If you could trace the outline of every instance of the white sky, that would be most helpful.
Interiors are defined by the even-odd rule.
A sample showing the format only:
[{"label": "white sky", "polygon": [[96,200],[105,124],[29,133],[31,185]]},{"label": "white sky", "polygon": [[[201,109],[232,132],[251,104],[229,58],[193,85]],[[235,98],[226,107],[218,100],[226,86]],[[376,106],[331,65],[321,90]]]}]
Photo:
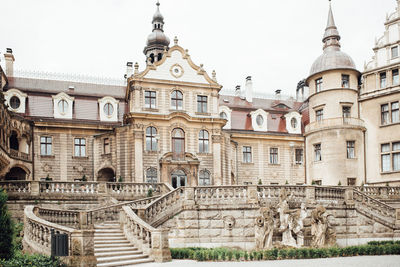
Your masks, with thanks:
[{"label": "white sky", "polygon": [[[195,64],[203,63],[209,74],[215,68],[219,82],[227,89],[232,89],[238,84],[244,85],[245,77],[249,75],[253,77],[254,90],[258,92],[272,93],[277,89],[282,89],[284,94],[294,94],[297,82],[308,75],[312,63],[322,52],[322,38],[326,23],[328,11],[328,0],[249,0],[245,1],[233,0],[160,0],[160,9],[165,19],[165,32],[173,44],[174,35],[179,37],[179,45],[188,50]],[[156,0],[0,0],[0,51],[4,54],[6,47],[11,47],[15,53],[15,69],[85,74],[108,77],[123,77],[127,61],[139,62],[141,71],[145,66],[145,58],[142,52],[148,35],[151,31],[151,20],[156,8]],[[395,0],[333,0],[332,3],[336,24],[341,35],[342,50],[352,56],[359,70],[363,71],[365,61],[370,61],[375,39],[383,34],[386,14],[394,11],[397,4]]]}]

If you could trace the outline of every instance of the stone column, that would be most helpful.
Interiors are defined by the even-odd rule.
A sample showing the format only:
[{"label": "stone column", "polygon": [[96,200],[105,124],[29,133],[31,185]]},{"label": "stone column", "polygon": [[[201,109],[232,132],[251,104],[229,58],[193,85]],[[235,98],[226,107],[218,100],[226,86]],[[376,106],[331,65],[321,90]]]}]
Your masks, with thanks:
[{"label": "stone column", "polygon": [[214,171],[213,180],[213,184],[216,185],[220,185],[222,184],[221,165],[221,135],[213,135],[212,138],[212,143],[213,141],[212,147],[213,145],[213,152],[212,150],[213,156],[213,173]]},{"label": "stone column", "polygon": [[143,131],[139,130],[135,130],[134,132],[135,158],[135,178],[134,182],[143,182]]},{"label": "stone column", "polygon": [[170,232],[166,229],[155,229],[155,230],[151,232],[152,245],[150,257],[156,261],[157,262],[164,262],[171,261],[171,255],[169,247],[168,236],[168,232]]}]

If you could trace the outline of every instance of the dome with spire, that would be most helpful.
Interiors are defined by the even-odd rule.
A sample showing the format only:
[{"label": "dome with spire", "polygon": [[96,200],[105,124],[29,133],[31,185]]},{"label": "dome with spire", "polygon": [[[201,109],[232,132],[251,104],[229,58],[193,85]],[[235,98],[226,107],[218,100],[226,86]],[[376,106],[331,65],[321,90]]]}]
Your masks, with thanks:
[{"label": "dome with spire", "polygon": [[355,64],[353,60],[350,56],[340,50],[340,42],[339,42],[341,38],[335,24],[334,18],[331,6],[331,3],[329,6],[329,10],[327,26],[323,38],[324,48],[323,54],[316,59],[313,64],[310,71],[310,76],[327,70],[342,69],[348,69],[357,70]]},{"label": "dome with spire", "polygon": [[153,14],[153,18],[152,23],[157,22],[165,23],[164,22],[164,18],[159,9],[160,4],[161,3],[157,2],[157,9],[154,15]]}]

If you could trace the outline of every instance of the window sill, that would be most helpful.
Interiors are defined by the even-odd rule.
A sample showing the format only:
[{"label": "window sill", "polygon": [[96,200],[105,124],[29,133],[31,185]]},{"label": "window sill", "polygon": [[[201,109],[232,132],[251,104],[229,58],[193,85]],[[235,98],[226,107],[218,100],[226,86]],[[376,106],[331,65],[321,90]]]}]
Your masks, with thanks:
[{"label": "window sill", "polygon": [[72,159],[89,159],[89,157],[87,156],[72,156]]},{"label": "window sill", "polygon": [[252,162],[241,162],[242,165],[254,165],[254,163]]},{"label": "window sill", "polygon": [[318,164],[322,163],[322,160],[318,160],[320,161],[313,161],[313,164]]},{"label": "window sill", "polygon": [[356,158],[345,158],[348,160],[358,160],[358,158],[354,157]]},{"label": "window sill", "polygon": [[111,151],[110,153],[105,153],[101,154],[102,157],[106,157],[111,155]]},{"label": "window sill", "polygon": [[145,150],[144,153],[147,154],[157,154],[157,151],[151,151]]},{"label": "window sill", "polygon": [[205,152],[198,152],[197,154],[200,156],[209,156],[213,153]]},{"label": "window sill", "polygon": [[55,155],[40,155],[40,158],[55,158]]},{"label": "window sill", "polygon": [[381,128],[383,128],[395,125],[400,125],[400,121],[398,122],[385,124],[381,124],[380,127]]},{"label": "window sill", "polygon": [[169,110],[172,114],[172,112],[177,112],[186,113],[186,111],[182,109],[171,109]]},{"label": "window sill", "polygon": [[211,113],[197,112],[195,112],[195,115],[202,116],[211,116]]},{"label": "window sill", "polygon": [[155,108],[143,108],[143,111],[152,112],[159,112],[159,109]]},{"label": "window sill", "polygon": [[390,171],[384,172],[380,172],[381,175],[396,174],[400,173],[400,170],[395,170],[397,171]]},{"label": "window sill", "polygon": [[281,166],[281,164],[279,163],[268,163],[269,166]]}]

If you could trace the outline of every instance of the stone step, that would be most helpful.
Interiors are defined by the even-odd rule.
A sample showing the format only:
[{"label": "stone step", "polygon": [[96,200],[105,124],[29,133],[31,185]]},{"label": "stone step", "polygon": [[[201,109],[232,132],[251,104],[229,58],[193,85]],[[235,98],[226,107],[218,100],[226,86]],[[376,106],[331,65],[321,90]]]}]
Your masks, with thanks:
[{"label": "stone step", "polygon": [[136,254],[138,255],[125,255],[121,256],[121,255],[106,257],[101,257],[97,256],[97,263],[109,263],[119,261],[123,261],[141,259],[148,258],[148,255],[140,254]]},{"label": "stone step", "polygon": [[94,236],[94,240],[112,240],[125,239],[125,236],[121,234],[122,235],[114,235],[110,236],[106,235],[102,236]]},{"label": "stone step", "polygon": [[120,228],[120,224],[95,224],[94,227],[95,229],[100,228],[102,229],[105,228],[109,229]]},{"label": "stone step", "polygon": [[148,263],[155,261],[149,258],[144,258],[146,259],[137,259],[133,260],[119,261],[107,263],[98,263],[97,266],[100,267],[127,267],[137,265],[135,264]]},{"label": "stone step", "polygon": [[95,239],[94,242],[95,245],[107,244],[111,245],[111,244],[115,245],[113,244],[130,244],[130,242],[124,238],[119,238],[121,239],[104,240],[99,240]]},{"label": "stone step", "polygon": [[133,246],[126,246],[122,247],[98,247],[96,248],[95,246],[94,251],[96,253],[103,253],[108,252],[106,253],[118,252],[133,251],[137,251],[138,249]]},{"label": "stone step", "polygon": [[116,247],[128,247],[132,245],[127,241],[120,241],[122,242],[114,243],[103,243],[99,244],[95,243],[94,246],[95,248],[99,248]]},{"label": "stone step", "polygon": [[96,237],[100,238],[104,237],[109,238],[116,238],[121,237],[125,238],[125,235],[122,233],[95,233],[94,235],[95,239]]},{"label": "stone step", "polygon": [[123,233],[123,231],[119,229],[95,229],[95,234],[98,233]]},{"label": "stone step", "polygon": [[117,256],[134,255],[142,255],[143,253],[135,248],[134,249],[123,251],[118,250],[118,251],[105,252],[95,253],[95,256],[96,258],[101,257],[110,257]]}]

